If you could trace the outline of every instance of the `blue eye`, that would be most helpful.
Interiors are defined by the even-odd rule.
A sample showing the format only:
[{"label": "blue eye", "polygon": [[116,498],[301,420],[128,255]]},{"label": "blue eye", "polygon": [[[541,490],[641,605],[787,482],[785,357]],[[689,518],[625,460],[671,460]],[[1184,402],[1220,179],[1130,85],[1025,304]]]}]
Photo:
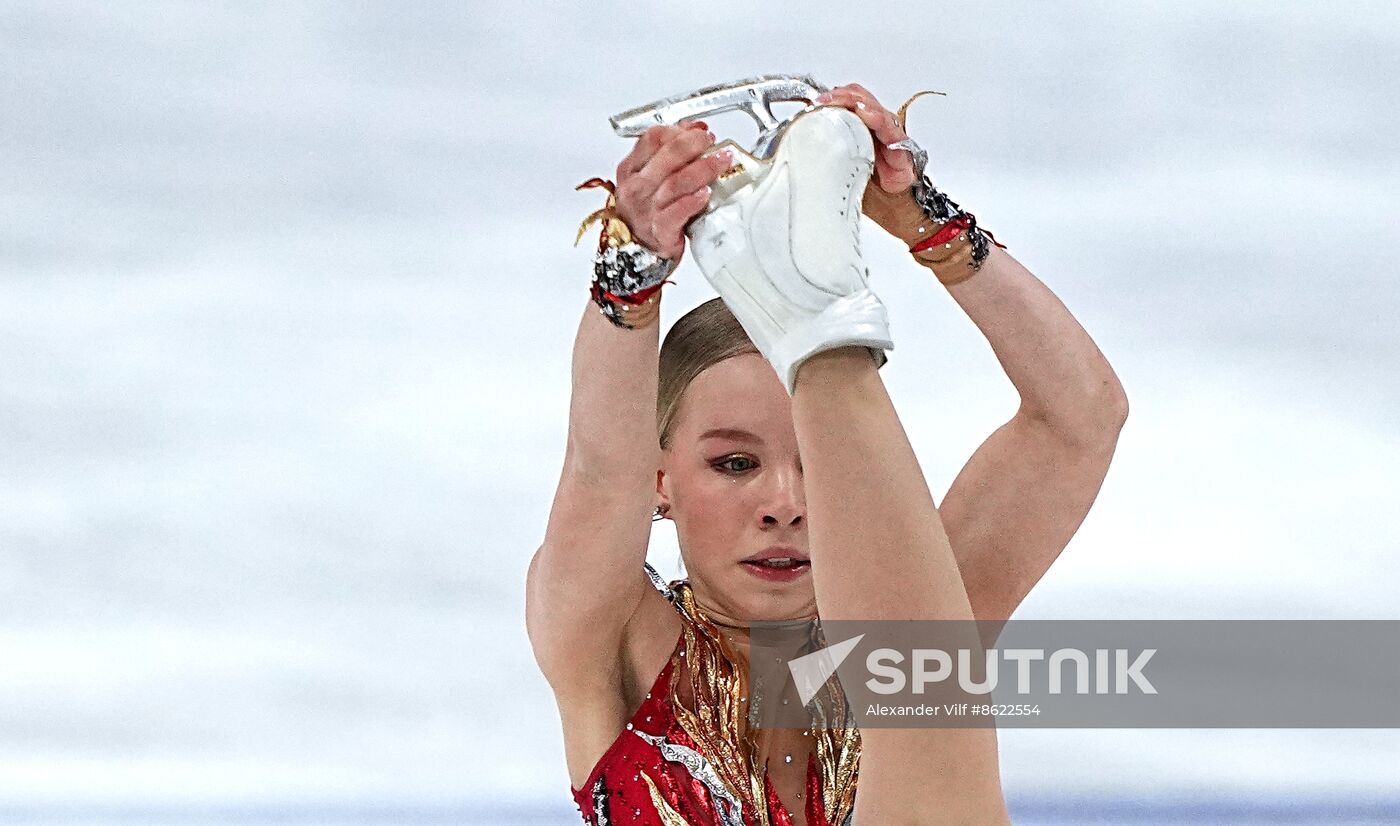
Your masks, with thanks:
[{"label": "blue eye", "polygon": [[[716,464],[719,467],[724,468],[732,472],[741,472],[752,469],[755,464],[749,457],[739,455],[728,457]],[[729,465],[735,462],[747,462],[751,466],[747,467],[734,468]]]}]

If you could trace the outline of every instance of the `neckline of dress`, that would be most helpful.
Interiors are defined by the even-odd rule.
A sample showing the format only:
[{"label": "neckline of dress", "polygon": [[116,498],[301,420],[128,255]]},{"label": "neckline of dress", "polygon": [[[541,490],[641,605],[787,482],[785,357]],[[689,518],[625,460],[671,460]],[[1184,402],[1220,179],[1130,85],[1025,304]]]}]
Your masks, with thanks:
[{"label": "neckline of dress", "polygon": [[[711,612],[705,609],[695,594],[694,589],[687,578],[676,581],[672,588],[678,588],[683,586],[690,590],[691,600],[699,614],[708,622],[716,626],[729,629],[751,632],[752,623],[744,625],[737,625],[718,620]],[[820,624],[820,616],[814,616],[785,620],[762,621],[782,625],[792,625],[809,624],[815,621]]]}]

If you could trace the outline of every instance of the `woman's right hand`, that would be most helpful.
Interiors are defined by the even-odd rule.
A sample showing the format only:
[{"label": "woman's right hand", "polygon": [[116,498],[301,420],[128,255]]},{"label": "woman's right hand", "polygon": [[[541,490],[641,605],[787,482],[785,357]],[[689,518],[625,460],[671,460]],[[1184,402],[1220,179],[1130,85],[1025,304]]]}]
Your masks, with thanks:
[{"label": "woman's right hand", "polygon": [[705,157],[700,156],[715,144],[715,137],[702,121],[676,126],[660,125],[650,128],[638,138],[631,152],[622,160],[617,169],[616,210],[637,241],[664,258],[677,259],[685,252],[685,225],[704,209],[710,196],[710,184],[733,163],[732,153],[728,150]]}]

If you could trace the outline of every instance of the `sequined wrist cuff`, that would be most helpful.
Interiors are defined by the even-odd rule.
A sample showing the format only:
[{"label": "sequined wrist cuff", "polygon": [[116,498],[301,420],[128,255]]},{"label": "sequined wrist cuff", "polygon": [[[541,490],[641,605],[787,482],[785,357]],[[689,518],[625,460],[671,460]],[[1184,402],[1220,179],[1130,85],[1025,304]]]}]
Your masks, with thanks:
[{"label": "sequined wrist cuff", "polygon": [[[950,286],[961,283],[976,273],[989,254],[992,245],[1004,248],[990,233],[978,227],[975,217],[934,187],[925,174],[928,153],[915,141],[907,136],[907,112],[912,103],[922,95],[944,93],[925,89],[917,93],[904,102],[895,114],[896,121],[907,137],[887,146],[891,149],[901,149],[911,153],[915,182],[903,198],[893,200],[880,192],[873,200],[881,206],[880,212],[887,222],[898,215],[901,229],[912,229],[911,223],[918,225],[914,232],[894,232],[911,244],[910,251],[916,261],[932,270],[943,285]],[[923,234],[932,228],[932,235]],[[934,223],[928,228],[926,221]]]},{"label": "sequined wrist cuff", "polygon": [[603,245],[594,260],[594,273],[592,278],[591,297],[598,305],[601,313],[615,325],[629,329],[647,326],[659,316],[659,301],[661,289],[677,265],[676,261],[662,257],[634,241],[616,246]]},{"label": "sequined wrist cuff", "polygon": [[941,283],[948,287],[960,283],[975,274],[987,257],[993,244],[1002,247],[989,233],[977,226],[977,219],[973,214],[964,210],[944,193],[935,188],[925,175],[913,185],[913,197],[928,218],[936,224],[937,228],[932,235],[911,247],[911,254],[924,265],[934,270]]},{"label": "sequined wrist cuff", "polygon": [[616,186],[610,181],[600,178],[593,178],[579,185],[576,189],[601,188],[608,192],[607,205],[587,216],[579,228],[575,243],[581,239],[589,226],[596,221],[602,222],[597,253],[595,257],[590,296],[605,317],[616,326],[631,329],[648,326],[659,317],[659,294],[669,275],[678,266],[678,261],[662,257],[647,247],[635,241],[630,229],[617,211]]}]

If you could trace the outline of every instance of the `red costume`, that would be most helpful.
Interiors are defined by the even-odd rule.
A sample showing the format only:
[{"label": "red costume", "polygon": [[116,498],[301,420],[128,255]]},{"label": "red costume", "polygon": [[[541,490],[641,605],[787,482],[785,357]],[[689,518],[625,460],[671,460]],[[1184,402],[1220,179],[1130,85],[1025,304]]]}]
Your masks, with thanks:
[{"label": "red costume", "polygon": [[[688,582],[681,580],[666,586],[648,565],[648,573],[682,616],[683,630],[670,657],[637,712],[593,768],[582,789],[570,789],[586,825],[646,824],[650,826],[793,826],[793,818],[774,790],[767,766],[755,767],[753,741],[748,737],[746,675],[720,631],[696,607]],[[809,755],[803,801],[807,826],[850,826],[859,754],[859,732],[853,728],[814,728],[815,750]]]}]

